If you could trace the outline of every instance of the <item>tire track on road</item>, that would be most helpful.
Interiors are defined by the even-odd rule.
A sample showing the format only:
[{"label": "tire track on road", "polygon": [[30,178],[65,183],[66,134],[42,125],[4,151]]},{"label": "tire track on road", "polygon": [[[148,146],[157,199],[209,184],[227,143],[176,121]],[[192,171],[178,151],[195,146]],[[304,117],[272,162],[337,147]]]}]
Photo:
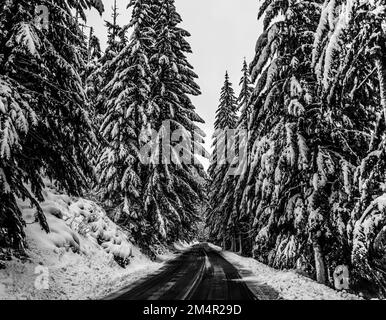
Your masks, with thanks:
[{"label": "tire track on road", "polygon": [[244,274],[240,274],[236,266],[235,266],[222,256],[221,253],[211,248],[207,244],[195,245],[192,249],[183,253],[176,259],[166,264],[164,268],[159,272],[150,276],[143,280],[136,283],[130,287],[122,290],[108,298],[119,300],[235,300],[252,300],[267,299],[268,295],[272,299],[274,290],[243,280]]}]

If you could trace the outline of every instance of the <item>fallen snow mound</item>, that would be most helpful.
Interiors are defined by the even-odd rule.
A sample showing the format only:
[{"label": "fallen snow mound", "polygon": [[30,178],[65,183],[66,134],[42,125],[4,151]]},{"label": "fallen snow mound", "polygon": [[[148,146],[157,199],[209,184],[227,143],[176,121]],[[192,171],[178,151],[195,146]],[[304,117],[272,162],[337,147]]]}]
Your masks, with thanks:
[{"label": "fallen snow mound", "polygon": [[25,230],[28,247],[27,252],[29,259],[24,261],[14,259],[5,263],[5,269],[0,270],[0,299],[90,299],[101,298],[122,287],[126,286],[140,277],[159,269],[162,265],[151,261],[129,242],[125,233],[114,223],[107,216],[104,210],[94,202],[79,198],[73,198],[58,192],[52,184],[46,182],[46,188],[44,194],[45,201],[41,204],[51,231],[47,235],[35,221],[35,209],[30,206],[29,202],[18,202],[27,225]]},{"label": "fallen snow mound", "polygon": [[133,248],[123,231],[114,223],[108,218],[104,210],[99,206],[95,202],[79,198],[72,198],[67,195],[61,194],[48,182],[44,193],[45,201],[41,205],[51,231],[49,234],[45,233],[38,224],[34,222],[35,209],[30,207],[29,203],[21,201],[19,205],[22,210],[24,219],[29,226],[27,233],[30,239],[34,241],[41,248],[52,249],[55,253],[59,253],[71,250],[75,253],[79,253],[87,254],[91,249],[100,246],[109,254],[112,254],[114,258],[119,258],[128,263],[129,259],[133,257]]}]

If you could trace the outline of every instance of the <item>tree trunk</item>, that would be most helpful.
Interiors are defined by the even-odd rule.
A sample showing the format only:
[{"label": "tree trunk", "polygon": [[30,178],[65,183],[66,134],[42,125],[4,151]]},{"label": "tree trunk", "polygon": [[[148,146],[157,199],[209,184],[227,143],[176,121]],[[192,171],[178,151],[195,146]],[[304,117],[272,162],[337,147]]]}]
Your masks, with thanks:
[{"label": "tree trunk", "polygon": [[231,247],[230,251],[235,252],[235,248],[236,250],[235,245],[235,238],[233,234],[231,237]]},{"label": "tree trunk", "polygon": [[322,284],[326,284],[326,271],[325,267],[324,258],[320,245],[318,243],[314,243],[313,247],[314,249],[314,256],[315,262],[316,276],[317,282]]},{"label": "tree trunk", "polygon": [[242,242],[242,236],[240,232],[238,239],[239,239],[239,249],[238,253],[241,255],[243,251]]}]

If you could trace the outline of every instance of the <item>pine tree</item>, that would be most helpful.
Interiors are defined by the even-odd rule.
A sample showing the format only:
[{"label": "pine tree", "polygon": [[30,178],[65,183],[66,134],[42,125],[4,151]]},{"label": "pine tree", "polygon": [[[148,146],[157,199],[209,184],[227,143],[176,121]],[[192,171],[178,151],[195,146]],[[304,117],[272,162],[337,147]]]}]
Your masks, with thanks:
[{"label": "pine tree", "polygon": [[108,36],[107,47],[104,59],[109,60],[110,60],[122,49],[120,41],[120,35],[122,31],[122,27],[119,25],[117,20],[119,16],[119,14],[117,4],[117,0],[114,0],[114,4],[112,10],[113,10],[112,15],[112,22],[108,21],[104,21],[108,31]]},{"label": "pine tree", "polygon": [[99,89],[98,85],[100,85],[101,81],[101,76],[98,71],[99,71],[102,65],[101,64],[102,53],[100,44],[100,40],[94,34],[89,41],[89,62],[85,71],[86,92],[91,104],[90,112],[94,112]]},{"label": "pine tree", "polygon": [[[94,92],[98,92],[99,94],[91,96],[93,107],[95,121],[98,127],[101,125],[102,119],[106,112],[104,108],[107,103],[105,95],[101,94],[100,93],[100,88],[105,88],[114,78],[115,66],[111,65],[119,53],[126,47],[128,42],[127,33],[130,26],[129,24],[123,27],[118,24],[119,11],[116,0],[114,0],[114,4],[112,8],[112,21],[104,21],[107,29],[107,48],[97,63],[98,67],[90,74],[87,80],[91,94]],[[92,152],[98,153],[98,149]]]},{"label": "pine tree", "polygon": [[250,218],[242,209],[242,201],[243,193],[247,185],[247,176],[250,150],[248,150],[249,130],[252,111],[251,100],[253,92],[253,88],[248,65],[245,59],[244,60],[242,71],[242,76],[239,84],[241,88],[238,100],[239,108],[241,111],[240,118],[237,127],[236,133],[235,150],[239,151],[232,166],[237,166],[237,171],[234,177],[236,183],[234,188],[233,195],[234,201],[231,215],[233,220],[237,221],[237,225],[236,228],[238,232],[239,253],[250,254],[252,251],[251,239],[250,235],[251,223]]},{"label": "pine tree", "polygon": [[[85,47],[77,24],[72,17],[71,11],[76,5],[72,2],[62,1],[58,3],[43,1],[5,1],[0,12],[0,49],[0,174],[0,220],[2,232],[5,233],[6,245],[23,250],[25,245],[21,212],[17,205],[16,198],[28,199],[37,210],[36,219],[45,231],[50,231],[39,203],[43,198],[42,191],[43,187],[42,174],[53,180],[71,195],[79,195],[85,186],[86,176],[91,170],[80,143],[93,140],[88,115],[85,109],[86,99],[80,76],[84,63],[77,48]],[[42,28],[34,21],[36,5],[46,5],[49,10],[50,18],[48,28]],[[90,7],[91,1],[84,1],[79,9],[83,15],[83,9]]]},{"label": "pine tree", "polygon": [[[98,158],[101,154],[101,149],[106,145],[106,141],[99,131],[100,128],[103,122],[107,111],[106,106],[108,102],[107,97],[110,95],[100,91],[113,81],[115,74],[114,74],[116,67],[113,63],[118,54],[126,47],[128,42],[127,35],[129,24],[123,27],[118,24],[118,18],[120,15],[116,0],[115,0],[112,9],[111,21],[105,21],[105,25],[107,29],[107,47],[104,53],[97,59],[92,60],[90,64],[88,75],[86,82],[87,86],[87,93],[90,100],[90,114],[92,112],[93,124],[96,129],[99,143],[98,144],[87,148],[87,154],[95,166],[98,162]],[[95,39],[91,38],[91,48],[92,52],[96,52],[92,45],[95,43]]]},{"label": "pine tree", "polygon": [[[198,214],[200,201],[203,195],[203,185],[196,180],[195,174],[204,175],[202,166],[192,153],[193,145],[195,150],[202,148],[203,134],[196,124],[203,121],[197,114],[189,96],[201,94],[199,87],[194,81],[197,77],[187,59],[186,54],[191,52],[191,47],[185,38],[191,34],[177,26],[183,21],[176,11],[174,0],[152,1],[152,9],[156,22],[153,29],[156,35],[150,63],[154,76],[154,81],[151,88],[151,96],[152,106],[149,116],[150,129],[158,134],[149,142],[155,149],[154,155],[145,166],[144,183],[144,209],[148,220],[155,230],[154,234],[161,242],[189,238],[194,234],[199,218]],[[182,141],[174,141],[170,137],[170,133],[175,131],[179,130]],[[183,151],[183,160],[178,156]],[[195,143],[191,144],[194,135]],[[174,151],[181,146],[180,151]]]},{"label": "pine tree", "polygon": [[101,116],[104,120],[101,125],[100,132],[106,144],[101,153],[98,163],[97,170],[99,178],[99,188],[104,200],[110,201],[117,213],[116,220],[130,230],[136,239],[140,238],[139,234],[144,232],[140,227],[144,225],[142,197],[142,187],[140,157],[140,149],[144,144],[141,133],[149,127],[149,119],[151,108],[151,87],[153,79],[149,63],[150,51],[153,45],[154,33],[152,27],[154,23],[152,19],[148,0],[132,0],[129,5],[134,10],[129,26],[134,29],[129,43],[109,65],[109,74],[114,74],[113,78],[100,93],[105,97],[105,105],[103,109],[107,111]]},{"label": "pine tree", "polygon": [[[347,18],[347,7],[328,0],[322,9],[317,1],[305,1],[296,3],[267,1],[261,7],[260,16],[264,16],[265,31],[257,43],[256,56],[251,66],[252,80],[257,83],[252,98],[251,140],[248,148],[252,151],[247,183],[243,197],[241,211],[254,218],[253,227],[255,237],[254,256],[260,260],[278,268],[300,268],[316,277],[319,282],[326,283],[337,265],[345,264],[352,268],[352,231],[358,227],[355,220],[357,189],[354,183],[355,178],[359,176],[356,169],[371,147],[369,138],[374,130],[377,111],[376,87],[368,55],[369,51],[360,41],[361,37],[360,27],[365,35],[370,30],[362,25],[356,29],[350,24],[343,28],[340,24],[343,16]],[[283,13],[284,19],[274,20],[278,13]],[[342,18],[335,15],[342,8]]]},{"label": "pine tree", "polygon": [[242,127],[245,129],[249,128],[248,127],[248,120],[250,113],[250,100],[252,96],[253,91],[251,78],[250,75],[248,65],[245,59],[244,60],[242,71],[242,77],[240,81],[240,85],[241,89],[238,100],[239,105],[239,109],[241,112],[240,120],[242,123]]},{"label": "pine tree", "polygon": [[230,239],[232,245],[232,249],[235,250],[235,235],[236,229],[231,216],[234,187],[235,182],[233,177],[228,178],[228,170],[233,159],[231,159],[232,155],[229,146],[233,146],[232,141],[228,141],[234,137],[231,131],[236,128],[238,119],[237,114],[238,106],[235,94],[227,72],[224,84],[221,90],[220,103],[219,107],[216,113],[215,132],[213,137],[214,143],[213,142],[214,151],[211,160],[211,164],[208,172],[211,179],[209,199],[209,205],[207,215],[207,224],[209,227],[211,239],[218,243],[222,243],[224,248]]},{"label": "pine tree", "polygon": [[[383,237],[385,224],[383,204],[385,176],[385,112],[386,108],[385,91],[385,34],[382,26],[386,13],[382,1],[344,2],[325,1],[314,44],[313,61],[318,78],[329,105],[336,105],[341,114],[355,115],[350,117],[349,132],[343,135],[348,142],[347,135],[355,135],[356,141],[364,141],[362,152],[356,152],[351,162],[355,166],[352,170],[347,170],[345,188],[351,190],[353,207],[346,224],[345,229],[350,247],[351,259],[349,264],[352,275],[351,283],[353,287],[358,286],[363,287],[367,282],[374,289],[374,283],[384,296],[386,292],[384,270],[380,257],[385,253],[378,240]],[[350,144],[350,148],[355,151],[355,147]]]},{"label": "pine tree", "polygon": [[[253,233],[255,237],[253,253],[256,258],[272,266],[280,268],[294,267],[299,265],[308,271],[318,274],[318,281],[324,282],[324,257],[317,255],[320,242],[328,244],[328,226],[324,211],[316,209],[318,205],[323,208],[325,197],[317,196],[310,186],[315,166],[320,163],[321,175],[327,181],[329,156],[325,155],[323,147],[319,147],[323,127],[321,123],[324,115],[317,113],[318,102],[314,86],[315,81],[311,67],[311,48],[319,12],[318,2],[309,1],[295,2],[287,1],[278,2],[267,0],[260,8],[259,17],[265,16],[263,22],[265,30],[258,40],[256,47],[256,55],[251,65],[251,76],[256,85],[251,101],[253,109],[248,149],[251,153],[249,161],[246,184],[240,210],[252,223]],[[284,19],[276,19],[279,14],[283,15]],[[304,209],[309,205],[310,214]],[[324,152],[318,156],[318,150]]]}]

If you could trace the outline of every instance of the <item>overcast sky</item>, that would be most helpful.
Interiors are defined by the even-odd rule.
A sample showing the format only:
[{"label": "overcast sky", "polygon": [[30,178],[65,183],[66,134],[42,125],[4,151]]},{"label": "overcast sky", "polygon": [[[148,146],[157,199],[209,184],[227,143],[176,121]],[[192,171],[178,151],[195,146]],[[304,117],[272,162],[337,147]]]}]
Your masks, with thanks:
[{"label": "overcast sky", "polygon": [[[220,90],[224,81],[225,70],[228,70],[236,92],[238,95],[243,57],[247,58],[248,62],[253,58],[255,43],[262,30],[261,24],[257,20],[257,14],[259,1],[255,0],[175,0],[177,8],[183,19],[182,27],[193,35],[188,40],[192,46],[193,52],[189,59],[199,77],[198,82],[202,90],[202,96],[192,98],[199,114],[206,122],[202,127],[207,134],[206,146],[209,151],[215,117],[215,113],[219,103]],[[96,35],[101,39],[103,48],[106,42],[106,29],[104,25],[104,20],[110,20],[114,0],[104,0],[106,10],[102,18],[94,11],[90,13],[88,19],[88,24],[94,27]],[[125,8],[129,0],[117,0],[120,11],[119,24],[128,24],[130,17],[130,12]]]}]

